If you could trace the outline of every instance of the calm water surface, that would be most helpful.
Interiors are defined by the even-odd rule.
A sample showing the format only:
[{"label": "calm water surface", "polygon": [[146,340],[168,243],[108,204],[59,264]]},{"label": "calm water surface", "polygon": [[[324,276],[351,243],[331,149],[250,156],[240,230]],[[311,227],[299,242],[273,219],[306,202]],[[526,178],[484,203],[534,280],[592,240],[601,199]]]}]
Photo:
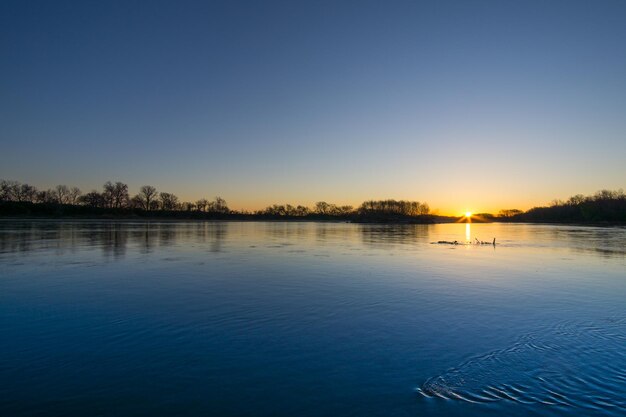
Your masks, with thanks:
[{"label": "calm water surface", "polygon": [[[474,416],[626,416],[626,229],[500,224],[383,226],[327,223],[187,223],[33,222],[1,221],[0,230],[0,416]],[[501,242],[497,247],[432,245],[431,241],[475,239]]]}]

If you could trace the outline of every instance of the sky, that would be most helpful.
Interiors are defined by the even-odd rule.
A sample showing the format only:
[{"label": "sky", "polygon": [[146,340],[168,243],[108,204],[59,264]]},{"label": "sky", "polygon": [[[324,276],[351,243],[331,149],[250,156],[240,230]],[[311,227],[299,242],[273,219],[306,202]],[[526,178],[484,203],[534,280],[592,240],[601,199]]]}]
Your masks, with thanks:
[{"label": "sky", "polygon": [[106,180],[127,182],[132,193],[146,183],[190,201],[220,195],[235,209],[259,209],[273,203],[312,204],[319,200],[356,206],[366,199],[392,198],[424,201],[440,213],[493,212],[506,208],[526,209],[579,193],[590,194],[598,190],[626,188],[626,1],[281,1],[4,1],[0,3],[0,178],[25,182],[44,188],[62,183],[86,190],[99,189]]}]

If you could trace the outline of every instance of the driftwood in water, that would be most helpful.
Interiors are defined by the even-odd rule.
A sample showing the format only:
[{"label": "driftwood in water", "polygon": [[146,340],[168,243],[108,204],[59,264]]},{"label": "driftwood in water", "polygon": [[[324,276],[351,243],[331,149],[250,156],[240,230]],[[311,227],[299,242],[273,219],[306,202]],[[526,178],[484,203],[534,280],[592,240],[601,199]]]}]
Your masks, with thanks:
[{"label": "driftwood in water", "polygon": [[435,242],[432,242],[432,244],[439,244],[458,245],[491,245],[495,246],[496,244],[496,238],[494,238],[492,242],[484,241],[480,241],[479,239],[475,238],[475,243],[471,242],[460,242],[456,240],[454,241],[445,241],[443,240]]},{"label": "driftwood in water", "polygon": [[478,244],[483,245],[491,245],[495,246],[496,244],[496,238],[494,237],[492,242],[485,241],[481,241],[476,238],[475,238],[477,246]]}]

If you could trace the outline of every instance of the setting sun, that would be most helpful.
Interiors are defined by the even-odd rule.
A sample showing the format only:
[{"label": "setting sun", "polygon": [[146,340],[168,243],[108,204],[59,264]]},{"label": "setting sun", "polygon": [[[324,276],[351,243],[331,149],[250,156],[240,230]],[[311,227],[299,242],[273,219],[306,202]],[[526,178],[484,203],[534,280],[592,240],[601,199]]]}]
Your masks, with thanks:
[{"label": "setting sun", "polygon": [[472,215],[472,213],[468,211],[466,212],[465,213],[465,217],[470,218]]}]

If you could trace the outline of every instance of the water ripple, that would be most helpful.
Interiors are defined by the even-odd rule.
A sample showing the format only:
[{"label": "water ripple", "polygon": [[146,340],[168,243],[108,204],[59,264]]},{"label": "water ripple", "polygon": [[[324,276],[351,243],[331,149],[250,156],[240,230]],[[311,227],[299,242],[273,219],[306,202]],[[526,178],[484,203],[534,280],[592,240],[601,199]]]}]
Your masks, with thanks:
[{"label": "water ripple", "polygon": [[489,403],[499,401],[507,401],[527,405],[539,404],[564,408],[626,412],[626,317],[612,317],[600,321],[583,323],[563,322],[535,333],[524,335],[511,345],[470,359],[444,372],[425,381],[417,391],[425,397],[476,403]]}]

